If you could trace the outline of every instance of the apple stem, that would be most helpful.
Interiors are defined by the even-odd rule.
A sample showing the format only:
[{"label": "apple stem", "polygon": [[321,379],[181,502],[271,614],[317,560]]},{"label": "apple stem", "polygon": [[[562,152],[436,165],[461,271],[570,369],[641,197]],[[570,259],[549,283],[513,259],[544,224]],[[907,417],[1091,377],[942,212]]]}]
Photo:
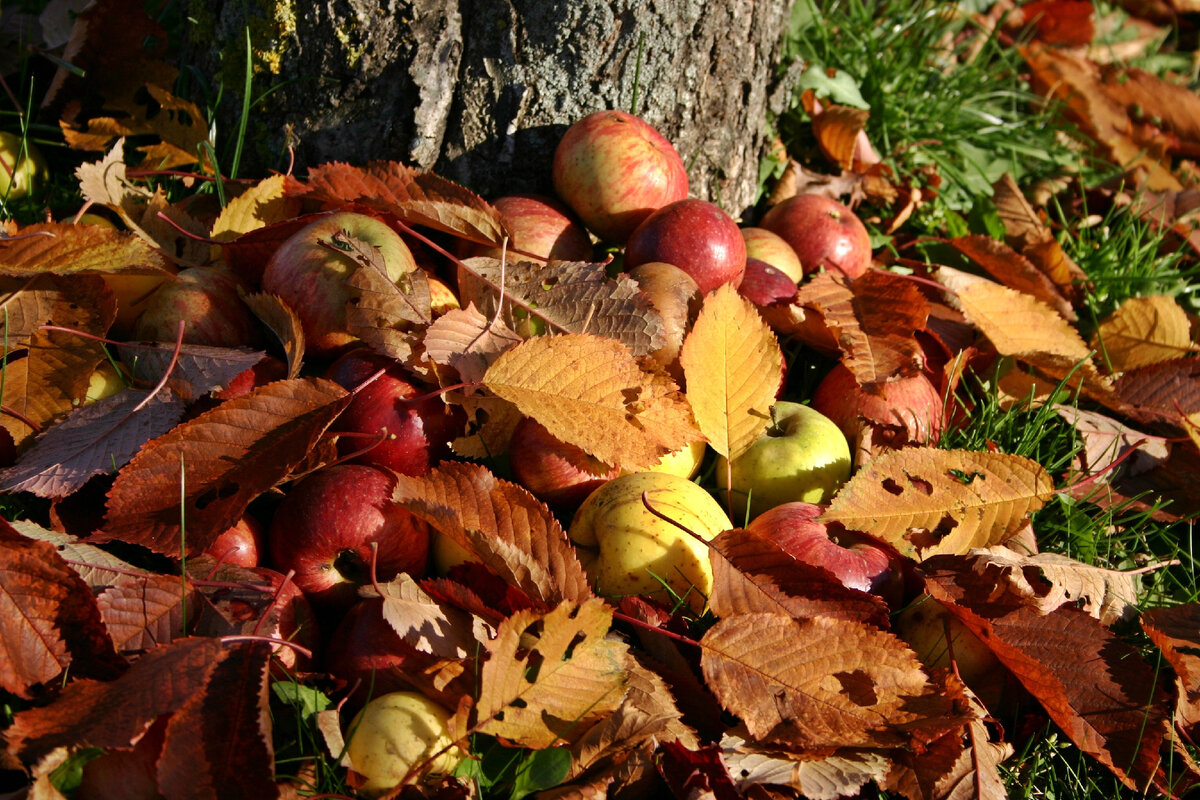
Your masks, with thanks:
[{"label": "apple stem", "polygon": [[369,574],[370,582],[375,591],[382,597],[382,591],[378,583],[377,572],[377,563],[379,544],[377,541],[370,541],[371,555],[369,566]]},{"label": "apple stem", "polygon": [[260,642],[264,642],[288,647],[310,659],[313,657],[312,651],[296,643],[286,639],[255,634],[235,634],[219,637],[223,643],[227,643],[243,641]]}]

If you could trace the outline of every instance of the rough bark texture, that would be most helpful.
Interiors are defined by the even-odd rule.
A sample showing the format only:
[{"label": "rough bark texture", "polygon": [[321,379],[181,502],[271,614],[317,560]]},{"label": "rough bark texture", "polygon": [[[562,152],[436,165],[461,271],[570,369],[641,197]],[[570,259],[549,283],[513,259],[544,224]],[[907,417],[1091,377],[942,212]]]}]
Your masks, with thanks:
[{"label": "rough bark texture", "polygon": [[278,85],[253,111],[246,165],[257,170],[285,167],[287,142],[294,144],[298,168],[335,159],[360,164],[372,159],[395,159],[435,171],[488,196],[517,191],[550,192],[550,157],[567,124],[590,112],[607,108],[633,109],[638,113],[672,141],[689,167],[693,195],[716,201],[735,215],[753,203],[759,162],[767,142],[767,110],[784,96],[775,68],[790,0],[311,0],[194,0],[192,59],[225,88],[220,119],[224,132],[236,130],[241,105],[246,29],[250,30],[255,71],[252,97]]}]

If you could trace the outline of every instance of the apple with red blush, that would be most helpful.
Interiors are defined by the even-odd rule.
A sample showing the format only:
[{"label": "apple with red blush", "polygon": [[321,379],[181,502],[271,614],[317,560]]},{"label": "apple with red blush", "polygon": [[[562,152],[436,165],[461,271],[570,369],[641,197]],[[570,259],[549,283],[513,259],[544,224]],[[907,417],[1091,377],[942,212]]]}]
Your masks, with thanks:
[{"label": "apple with red blush", "polygon": [[790,245],[800,260],[806,275],[822,269],[854,279],[865,273],[871,266],[872,260],[870,236],[859,217],[847,206],[829,197],[815,194],[799,194],[772,207],[759,222],[761,227],[778,235]]},{"label": "apple with red blush", "polygon": [[845,529],[839,525],[826,525],[818,520],[825,509],[818,505],[795,501],[776,506],[758,515],[745,528],[773,542],[800,562],[822,568],[831,573],[846,587],[876,594],[893,604],[900,600],[903,592],[903,575],[900,556],[866,535]]},{"label": "apple with red blush", "polygon": [[646,262],[662,261],[677,266],[694,279],[703,295],[726,283],[736,286],[741,282],[746,264],[746,244],[735,221],[718,206],[703,200],[688,198],[664,206],[647,217],[630,235],[625,250],[625,268],[630,269]]},{"label": "apple with red blush", "polygon": [[264,525],[251,515],[243,515],[235,524],[218,535],[216,539],[203,551],[216,558],[219,563],[228,564],[244,567],[257,567],[266,551],[266,537]]},{"label": "apple with red blush", "polygon": [[178,274],[165,279],[146,301],[145,307],[133,325],[133,337],[141,341],[173,342],[177,339],[179,321],[184,322],[183,343],[227,348],[258,345],[263,339],[257,319],[241,298],[241,293],[249,290],[248,284],[236,274],[224,267],[198,266],[181,270]]},{"label": "apple with red blush", "polygon": [[737,291],[757,306],[764,307],[791,302],[797,295],[797,284],[791,277],[766,262],[749,256],[746,260],[745,272]]},{"label": "apple with red blush", "polygon": [[305,336],[306,350],[313,356],[330,356],[358,340],[347,328],[346,306],[354,293],[345,280],[366,261],[377,264],[391,281],[397,281],[418,268],[411,250],[397,232],[378,218],[351,212],[338,212],[318,218],[287,238],[270,257],[263,273],[261,283],[263,291],[279,296],[298,316]]},{"label": "apple with red blush", "polygon": [[741,232],[746,245],[747,257],[761,260],[788,276],[796,285],[804,279],[804,271],[800,259],[789,243],[777,234],[764,228],[751,226],[742,228]]},{"label": "apple with red blush", "polygon": [[349,404],[330,427],[331,432],[360,435],[339,437],[339,452],[344,456],[368,448],[352,460],[357,463],[380,466],[405,475],[422,476],[450,453],[449,444],[464,431],[465,413],[461,407],[445,403],[435,390],[420,383],[408,373],[399,362],[366,348],[357,348],[344,354],[327,369],[325,376],[355,394]]},{"label": "apple with red blush", "polygon": [[282,359],[267,355],[250,367],[233,377],[225,388],[215,392],[214,396],[221,400],[227,400],[242,396],[265,384],[286,378],[288,374],[288,366]]},{"label": "apple with red blush", "polygon": [[509,459],[514,480],[556,511],[573,511],[593,491],[619,474],[619,469],[593,457],[580,448],[556,438],[540,423],[527,416],[515,425],[509,445]]},{"label": "apple with red blush", "polygon": [[[573,217],[569,209],[553,198],[534,194],[514,194],[497,198],[491,203],[501,214],[511,238],[508,244],[508,261],[535,259],[541,261],[590,261],[592,257],[592,242],[584,226]],[[474,245],[468,255],[500,258],[502,249],[494,246]]]},{"label": "apple with red blush", "polygon": [[294,571],[294,583],[314,605],[326,609],[346,609],[356,601],[358,588],[372,581],[372,567],[377,579],[385,582],[403,571],[419,578],[425,571],[431,534],[428,525],[391,499],[396,480],[394,474],[376,467],[354,464],[339,464],[319,470],[295,483],[275,511],[267,535],[272,564],[279,571]]},{"label": "apple with red blush", "polygon": [[584,117],[570,126],[556,147],[552,165],[552,178],[556,193],[580,217],[590,230],[603,239],[620,244],[652,212],[670,203],[686,198],[688,194],[688,175],[682,159],[668,140],[642,119],[623,111],[599,111]]},{"label": "apple with red blush", "polygon": [[329,638],[324,651],[326,672],[353,688],[350,697],[356,704],[389,692],[412,689],[414,685],[403,675],[421,671],[438,660],[433,654],[420,652],[401,638],[383,616],[383,599],[379,597],[368,597],[360,600],[348,609]]}]

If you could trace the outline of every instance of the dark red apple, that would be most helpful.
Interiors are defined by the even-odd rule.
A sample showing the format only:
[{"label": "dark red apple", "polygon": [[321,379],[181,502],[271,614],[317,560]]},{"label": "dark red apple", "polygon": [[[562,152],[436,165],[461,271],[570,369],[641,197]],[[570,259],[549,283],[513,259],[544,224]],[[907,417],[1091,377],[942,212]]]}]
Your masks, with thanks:
[{"label": "dark red apple", "polygon": [[746,269],[738,290],[741,295],[756,305],[762,307],[769,306],[778,303],[786,303],[795,298],[797,291],[797,284],[786,274],[760,259],[749,257],[746,261]]},{"label": "dark red apple", "polygon": [[555,150],[552,172],[555,191],[598,236],[611,242],[624,243],[632,231],[652,212],[672,202],[686,198],[688,194],[688,176],[682,160],[669,141],[651,126],[636,116],[620,111],[599,111],[582,118],[569,127]]},{"label": "dark red apple", "polygon": [[286,363],[280,359],[268,355],[252,366],[231,379],[228,386],[214,393],[216,398],[222,400],[232,399],[247,394],[253,389],[271,382],[287,378],[288,368]]},{"label": "dark red apple", "polygon": [[871,246],[869,234],[862,222],[850,208],[829,197],[813,194],[800,194],[781,202],[769,210],[760,222],[761,227],[777,234],[791,246],[800,260],[806,275],[822,269],[842,274],[852,279],[866,272],[871,266]]},{"label": "dark red apple", "polygon": [[943,400],[938,390],[924,373],[895,378],[865,387],[860,385],[849,368],[839,362],[826,376],[815,390],[811,403],[812,407],[829,417],[842,431],[856,451],[856,461],[861,464],[864,458],[909,444],[936,444],[941,435],[943,416]]},{"label": "dark red apple", "polygon": [[383,600],[377,596],[360,600],[348,610],[330,637],[325,650],[325,670],[351,687],[355,687],[350,696],[353,702],[363,702],[370,697],[376,697],[390,692],[411,689],[413,684],[403,676],[410,672],[419,672],[437,660],[432,654],[419,652],[401,638],[383,616]]},{"label": "dark red apple", "polygon": [[222,532],[204,551],[217,559],[219,563],[248,567],[257,567],[266,551],[266,542],[264,526],[257,519],[245,514],[236,524]]},{"label": "dark red apple", "polygon": [[[528,260],[531,255],[539,260],[591,261],[592,255],[592,243],[585,228],[571,214],[569,210],[555,199],[535,194],[517,194],[496,198],[491,205],[501,212],[512,239],[509,243],[508,261]],[[476,245],[468,255],[500,258],[500,248]],[[519,255],[513,252],[513,248],[530,255]]]},{"label": "dark red apple", "polygon": [[222,267],[200,266],[185,269],[164,281],[148,298],[144,309],[135,322],[133,332],[134,338],[148,341],[175,342],[179,321],[184,321],[183,343],[220,347],[256,346],[262,341],[262,335],[257,319],[241,299],[239,291],[249,290],[248,285],[236,274]]},{"label": "dark red apple", "polygon": [[[461,407],[446,404],[438,395],[427,397],[433,390],[412,380],[399,362],[365,348],[348,351],[328,368],[325,376],[349,390],[357,390],[351,402],[329,429],[334,432],[365,434],[364,436],[340,437],[339,452],[344,455],[366,448],[383,436],[383,440],[354,459],[355,463],[380,466],[405,475],[422,476],[450,453],[449,443],[463,432],[466,417]],[[382,374],[361,388],[356,387],[382,370]],[[412,401],[416,396],[424,399]]]},{"label": "dark red apple", "polygon": [[404,571],[418,578],[425,572],[430,536],[428,525],[391,500],[396,477],[387,471],[366,465],[340,464],[323,469],[301,480],[290,490],[274,514],[267,536],[272,562],[277,571],[295,571],[294,582],[313,604],[325,608],[347,608],[356,601],[358,586],[370,583],[373,545],[377,545],[376,577],[383,582]]},{"label": "dark red apple", "polygon": [[682,345],[691,324],[699,310],[701,299],[699,288],[690,275],[674,265],[663,262],[648,262],[629,269],[629,274],[638,284],[662,318],[667,343],[649,355],[661,366],[682,386],[683,374],[678,359]]},{"label": "dark red apple", "polygon": [[411,251],[397,232],[380,219],[351,212],[337,212],[312,222],[285,240],[269,259],[262,276],[262,290],[280,296],[297,314],[304,332],[307,352],[316,356],[329,356],[357,340],[347,329],[346,306],[352,294],[344,282],[360,265],[364,258],[378,264],[393,282],[418,268]]},{"label": "dark red apple", "polygon": [[726,282],[736,286],[741,282],[746,263],[745,241],[734,220],[715,204],[696,199],[684,199],[664,206],[646,218],[630,235],[625,252],[625,265],[627,269],[649,262],[658,261],[674,264],[695,279],[702,294],[707,294]]},{"label": "dark red apple", "polygon": [[818,520],[824,509],[818,505],[796,501],[778,505],[758,515],[747,525],[747,529],[776,542],[784,550],[801,562],[826,569],[847,587],[877,594],[890,603],[898,602],[902,592],[902,573],[897,562],[898,557],[866,536],[837,526],[831,528]]},{"label": "dark red apple", "polygon": [[521,420],[514,429],[509,448],[510,465],[515,480],[548,505],[558,511],[573,510],[595,489],[618,475],[619,469],[599,461],[578,447],[557,439],[543,425],[528,417]]}]

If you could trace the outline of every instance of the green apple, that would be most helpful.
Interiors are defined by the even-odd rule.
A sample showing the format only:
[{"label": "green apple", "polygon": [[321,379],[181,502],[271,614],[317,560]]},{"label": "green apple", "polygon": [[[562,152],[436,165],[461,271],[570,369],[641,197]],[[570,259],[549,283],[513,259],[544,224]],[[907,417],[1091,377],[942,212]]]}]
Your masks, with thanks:
[{"label": "green apple", "polygon": [[451,714],[445,709],[420,693],[403,691],[383,695],[369,702],[354,718],[347,731],[349,738],[346,748],[351,768],[367,780],[360,790],[364,795],[374,797],[387,793],[399,785],[412,770],[443,750],[426,768],[425,776],[447,775],[453,771],[464,755],[459,748],[453,747],[448,724]]},{"label": "green apple", "polygon": [[[707,541],[733,527],[719,503],[704,489],[680,475],[647,471],[618,476],[592,493],[577,510],[568,533],[580,551],[580,559],[599,593],[604,596],[647,595],[668,602],[672,594],[685,598],[693,610],[702,611],[713,584]],[[678,525],[652,514],[643,503],[643,493],[651,507]]]},{"label": "green apple", "polygon": [[812,408],[795,402],[777,401],[772,409],[772,420],[761,436],[729,466],[726,458],[719,459],[716,470],[719,487],[728,494],[737,519],[756,516],[764,511],[787,502],[800,501],[816,504],[825,504],[848,478],[851,470],[851,456],[848,441],[835,423]]},{"label": "green apple", "polygon": [[26,140],[22,149],[22,138],[8,131],[0,131],[0,172],[0,199],[13,200],[21,198],[36,191],[48,176],[48,168],[42,155],[30,141]]}]

